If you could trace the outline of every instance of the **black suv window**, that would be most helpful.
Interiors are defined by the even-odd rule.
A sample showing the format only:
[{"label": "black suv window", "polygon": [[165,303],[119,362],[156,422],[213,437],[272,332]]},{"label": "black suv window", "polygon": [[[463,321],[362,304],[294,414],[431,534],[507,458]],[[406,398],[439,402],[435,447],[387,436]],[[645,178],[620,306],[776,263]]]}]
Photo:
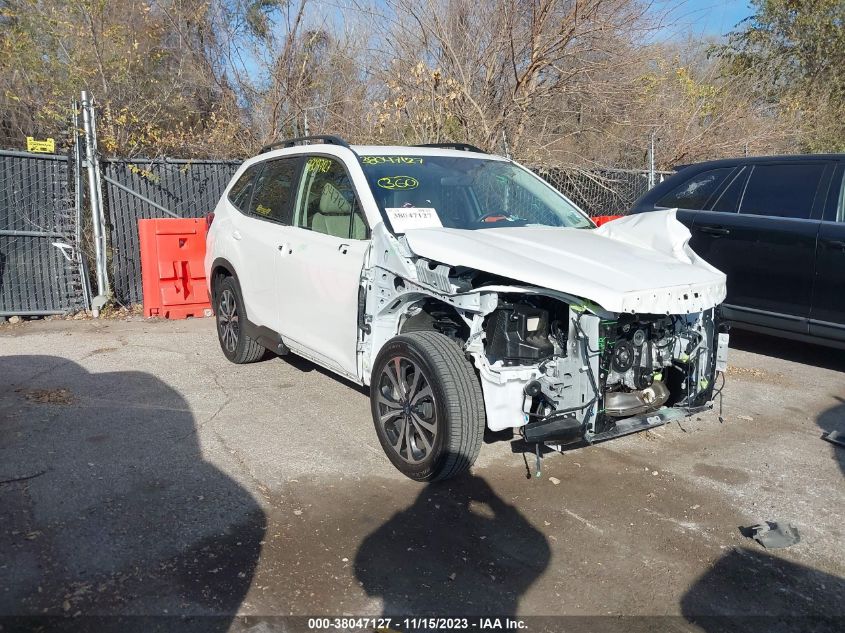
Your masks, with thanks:
[{"label": "black suv window", "polygon": [[247,212],[254,185],[255,179],[262,165],[254,165],[246,170],[236,182],[229,191],[228,196],[231,203],[242,212]]},{"label": "black suv window", "polygon": [[719,196],[717,200],[711,204],[709,210],[720,212],[737,212],[740,200],[745,189],[745,185],[748,179],[750,168],[744,167],[733,177],[730,183]]},{"label": "black suv window", "polygon": [[839,193],[837,211],[837,221],[845,223],[845,172],[842,176],[842,181]]},{"label": "black suv window", "polygon": [[751,174],[740,207],[740,213],[771,216],[810,219],[818,186],[825,169],[826,165],[821,163],[788,163],[764,165],[755,165]]},{"label": "black suv window", "polygon": [[669,208],[673,207],[696,210],[704,209],[707,201],[717,189],[732,170],[732,167],[713,169],[698,173],[681,184],[657,202],[655,206]]},{"label": "black suv window", "polygon": [[295,186],[300,164],[300,157],[292,157],[273,160],[267,162],[256,183],[255,190],[250,207],[250,213],[260,218],[264,218],[285,224],[291,224],[292,206],[296,191]]}]

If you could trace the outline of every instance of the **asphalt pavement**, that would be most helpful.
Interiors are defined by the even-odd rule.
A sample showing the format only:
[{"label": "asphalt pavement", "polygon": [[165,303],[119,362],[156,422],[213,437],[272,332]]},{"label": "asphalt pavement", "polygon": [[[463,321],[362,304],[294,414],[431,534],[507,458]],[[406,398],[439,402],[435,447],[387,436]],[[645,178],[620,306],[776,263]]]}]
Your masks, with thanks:
[{"label": "asphalt pavement", "polygon": [[[507,440],[490,438],[469,477],[426,486],[403,478],[385,458],[373,430],[366,391],[301,359],[276,358],[248,366],[230,365],[219,351],[212,319],[180,321],[40,321],[0,327],[0,615],[57,615],[72,621],[94,615],[220,616],[203,620],[202,631],[254,628],[255,621],[234,616],[330,615],[666,616],[674,630],[738,630],[839,626],[845,609],[845,450],[820,439],[823,431],[845,431],[845,353],[734,331],[721,423],[714,411],[648,432],[544,458],[542,478],[534,477],[534,459]],[[739,530],[768,519],[797,525],[802,541],[784,550],[766,550]],[[739,625],[720,616],[748,616]]]}]

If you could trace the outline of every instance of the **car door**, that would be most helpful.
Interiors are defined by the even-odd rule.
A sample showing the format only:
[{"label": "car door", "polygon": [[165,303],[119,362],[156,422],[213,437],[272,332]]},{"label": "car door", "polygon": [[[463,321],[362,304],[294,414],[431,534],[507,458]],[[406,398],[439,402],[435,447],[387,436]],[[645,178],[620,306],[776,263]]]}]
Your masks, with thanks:
[{"label": "car door", "polygon": [[276,281],[276,265],[282,251],[280,246],[288,243],[293,205],[301,160],[298,156],[267,160],[261,164],[261,171],[254,183],[248,202],[242,202],[246,212],[234,215],[232,226],[232,243],[238,252],[236,257],[238,277],[248,318],[254,324],[267,327],[275,331],[280,331],[278,306],[279,290]]},{"label": "car door", "polygon": [[339,158],[313,154],[305,159],[297,195],[293,225],[286,253],[276,261],[282,297],[279,306],[282,335],[289,346],[327,366],[351,377],[358,377],[358,309],[360,281],[365,258],[370,245],[369,232],[358,196],[346,167]]},{"label": "car door", "polygon": [[816,336],[845,342],[845,164],[840,163],[831,185],[824,218],[820,226],[818,242],[815,285],[810,322],[810,334]]},{"label": "car door", "polygon": [[748,165],[733,176],[733,180],[708,210],[696,214],[691,245],[698,254],[727,275],[727,296],[723,308],[724,315],[731,320],[807,334],[813,284],[816,244],[822,201],[818,194],[829,176],[827,163],[823,161],[759,163]]}]

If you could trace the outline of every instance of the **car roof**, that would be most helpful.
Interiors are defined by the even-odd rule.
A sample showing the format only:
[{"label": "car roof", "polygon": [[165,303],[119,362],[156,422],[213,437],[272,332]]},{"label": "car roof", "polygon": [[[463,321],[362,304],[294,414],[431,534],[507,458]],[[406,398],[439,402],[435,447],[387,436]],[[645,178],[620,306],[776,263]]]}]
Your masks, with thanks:
[{"label": "car roof", "polygon": [[390,145],[356,145],[347,147],[328,143],[317,143],[309,145],[300,145],[274,149],[252,156],[244,162],[249,165],[271,158],[307,154],[320,154],[338,156],[343,156],[344,152],[352,151],[361,156],[385,155],[400,156],[430,156],[508,161],[508,159],[499,155],[448,148]]},{"label": "car roof", "polygon": [[701,169],[706,168],[731,167],[743,164],[749,164],[775,162],[783,163],[815,161],[828,161],[832,160],[839,161],[845,160],[845,154],[809,154],[787,155],[773,155],[740,157],[720,159],[676,166],[674,170],[679,171],[691,168]]},{"label": "car roof", "polygon": [[447,148],[388,145],[383,146],[377,145],[355,145],[351,148],[360,155],[390,155],[423,156],[461,157],[468,158],[500,160],[509,160],[506,158],[498,155],[481,152],[477,152]]}]

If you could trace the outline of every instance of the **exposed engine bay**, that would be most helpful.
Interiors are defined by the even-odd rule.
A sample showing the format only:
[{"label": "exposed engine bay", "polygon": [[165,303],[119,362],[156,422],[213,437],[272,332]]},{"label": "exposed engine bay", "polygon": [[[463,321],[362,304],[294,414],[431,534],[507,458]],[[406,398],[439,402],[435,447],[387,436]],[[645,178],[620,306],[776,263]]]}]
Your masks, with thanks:
[{"label": "exposed engine bay", "polygon": [[[421,256],[420,251],[429,246],[416,235],[397,237],[375,229],[374,257],[361,282],[365,298],[360,317],[362,361],[361,374],[369,381],[369,363],[383,343],[398,334],[428,329],[440,332],[455,340],[475,366],[483,390],[487,427],[494,432],[517,427],[526,441],[559,447],[572,442],[595,442],[657,426],[712,406],[717,372],[726,369],[728,335],[720,332],[717,304],[724,298],[724,275],[697,258],[687,247],[688,231],[669,216],[666,244],[648,245],[649,250],[667,259],[667,280],[683,272],[693,282],[654,290],[647,286],[611,293],[613,283],[633,285],[629,279],[618,281],[606,267],[595,282],[604,305],[567,291],[569,278],[556,276],[555,287],[530,284],[531,272],[520,272],[520,281],[494,274],[477,266],[450,265]],[[647,237],[653,241],[654,228],[638,218],[624,235],[635,255]],[[588,277],[583,271],[571,274],[574,289],[586,288]],[[465,235],[440,232],[431,241],[431,248],[442,246],[444,239]],[[457,244],[450,252],[468,253]],[[484,240],[491,241],[495,233],[485,233]],[[648,221],[666,223],[662,216]]]},{"label": "exposed engine bay", "polygon": [[522,303],[504,302],[487,318],[485,356],[489,371],[501,375],[509,368],[536,367],[536,374],[524,385],[522,408],[525,438],[531,441],[555,440],[561,442],[602,439],[638,430],[635,425],[617,423],[638,416],[646,416],[641,425],[652,426],[665,421],[662,417],[649,422],[648,415],[663,409],[675,408],[683,412],[706,404],[712,398],[717,350],[712,347],[717,327],[713,309],[692,315],[672,316],[626,314],[616,316],[591,314],[585,306],[574,306],[541,296],[522,298]]}]

